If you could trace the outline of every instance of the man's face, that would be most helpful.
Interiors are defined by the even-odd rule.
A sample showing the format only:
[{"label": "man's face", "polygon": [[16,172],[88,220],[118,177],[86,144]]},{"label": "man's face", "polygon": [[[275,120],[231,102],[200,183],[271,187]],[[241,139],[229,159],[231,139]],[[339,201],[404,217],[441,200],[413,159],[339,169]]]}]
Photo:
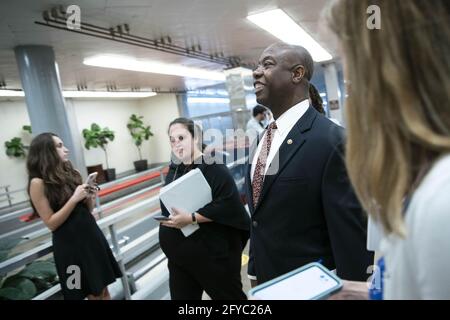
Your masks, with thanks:
[{"label": "man's face", "polygon": [[292,85],[292,77],[291,66],[285,49],[274,46],[269,46],[262,54],[259,61],[257,69],[253,73],[255,93],[257,102],[271,109],[284,99],[289,92]]}]

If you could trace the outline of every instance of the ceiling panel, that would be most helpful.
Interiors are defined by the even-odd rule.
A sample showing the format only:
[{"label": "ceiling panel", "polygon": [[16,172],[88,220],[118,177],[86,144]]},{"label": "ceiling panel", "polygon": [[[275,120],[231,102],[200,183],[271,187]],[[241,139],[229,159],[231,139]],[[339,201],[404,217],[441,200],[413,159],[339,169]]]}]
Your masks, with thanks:
[{"label": "ceiling panel", "polygon": [[[125,0],[69,0],[56,3],[64,6],[75,4],[80,5],[82,21],[108,28],[119,24],[128,23],[132,34],[148,38],[157,39],[163,36],[170,36],[175,44],[185,47],[200,44],[204,52],[211,53],[222,52],[227,56],[237,56],[248,62],[256,62],[262,50],[277,39],[245,19],[248,14],[278,8],[283,9],[317,39],[335,56],[336,51],[329,37],[317,34],[320,24],[320,12],[328,0],[226,0]],[[55,1],[3,0],[0,4],[0,75],[12,89],[21,87],[13,51],[15,45],[26,45],[35,44],[53,46],[60,70],[63,87],[74,89],[79,82],[87,83],[89,89],[104,90],[109,82],[115,82],[119,89],[129,90],[131,86],[152,87],[167,90],[174,88],[181,90],[187,89],[186,80],[180,77],[88,67],[82,64],[84,58],[100,54],[117,54],[172,63],[181,63],[201,68],[216,69],[222,67],[216,64],[160,52],[46,27],[35,24],[36,19],[42,21],[42,12],[54,6]],[[208,85],[202,82],[194,85]]]}]

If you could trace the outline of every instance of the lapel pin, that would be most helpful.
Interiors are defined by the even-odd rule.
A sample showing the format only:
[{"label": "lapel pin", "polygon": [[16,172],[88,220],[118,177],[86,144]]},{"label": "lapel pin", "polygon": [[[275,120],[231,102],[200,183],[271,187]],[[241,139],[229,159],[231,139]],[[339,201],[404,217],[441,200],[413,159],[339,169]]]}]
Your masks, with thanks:
[{"label": "lapel pin", "polygon": [[289,145],[293,143],[293,140],[292,139],[288,139],[287,141],[287,145],[288,143]]}]

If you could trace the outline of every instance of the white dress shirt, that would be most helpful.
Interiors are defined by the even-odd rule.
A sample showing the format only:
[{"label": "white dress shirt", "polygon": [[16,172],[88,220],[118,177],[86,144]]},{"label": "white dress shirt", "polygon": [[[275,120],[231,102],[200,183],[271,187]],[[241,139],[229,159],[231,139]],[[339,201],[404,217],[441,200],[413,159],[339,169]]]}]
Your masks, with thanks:
[{"label": "white dress shirt", "polygon": [[255,130],[257,134],[257,135],[261,134],[264,130],[263,124],[262,124],[253,117],[247,122],[246,128],[247,132],[249,130]]},{"label": "white dress shirt", "polygon": [[[273,139],[271,145],[270,151],[268,156],[265,168],[265,174],[266,174],[270,164],[274,158],[288,134],[301,117],[302,117],[309,107],[309,101],[310,100],[306,99],[295,105],[283,113],[276,121],[277,128],[274,132]],[[253,181],[254,172],[259,154],[260,154],[264,139],[265,139],[266,134],[265,132],[259,143],[251,164],[251,181]]]}]

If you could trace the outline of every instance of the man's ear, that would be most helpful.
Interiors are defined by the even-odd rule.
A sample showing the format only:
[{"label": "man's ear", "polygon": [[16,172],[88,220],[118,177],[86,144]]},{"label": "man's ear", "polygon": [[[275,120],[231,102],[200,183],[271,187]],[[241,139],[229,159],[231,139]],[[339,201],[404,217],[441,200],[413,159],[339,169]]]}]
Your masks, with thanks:
[{"label": "man's ear", "polygon": [[304,76],[306,71],[304,66],[302,65],[298,65],[293,69],[292,74],[293,72],[292,81],[296,84],[300,83]]}]

